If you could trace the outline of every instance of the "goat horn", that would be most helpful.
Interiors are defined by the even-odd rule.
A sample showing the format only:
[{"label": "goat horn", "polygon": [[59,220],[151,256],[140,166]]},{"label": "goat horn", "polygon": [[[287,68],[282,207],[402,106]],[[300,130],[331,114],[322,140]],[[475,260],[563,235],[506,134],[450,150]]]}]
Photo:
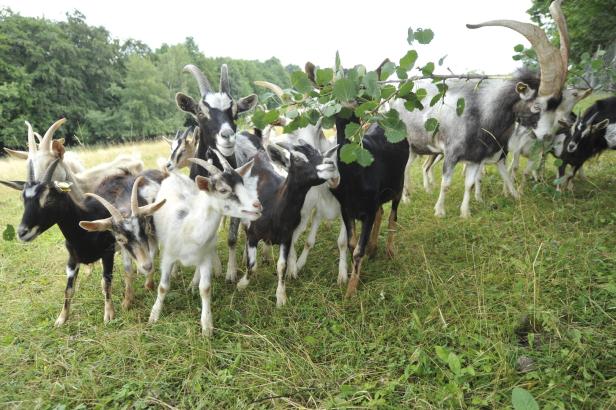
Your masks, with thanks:
[{"label": "goat horn", "polygon": [[215,153],[219,160],[219,161],[223,167],[223,171],[228,171],[233,170],[233,168],[222,154],[216,149],[212,148],[211,150]]},{"label": "goat horn", "polygon": [[29,155],[32,159],[37,149],[36,143],[34,138],[34,134],[32,126],[28,121],[24,121],[28,129],[28,149]]},{"label": "goat horn", "polygon": [[216,175],[222,173],[222,171],[215,166],[210,163],[209,162],[199,158],[188,158],[188,162],[189,161],[198,165],[202,167],[208,171],[211,176]]},{"label": "goat horn", "polygon": [[509,28],[523,35],[530,42],[536,53],[540,64],[541,78],[538,94],[541,96],[547,96],[559,94],[565,81],[565,69],[560,51],[550,43],[545,32],[537,26],[529,23],[525,23],[512,20],[494,20],[478,24],[466,24],[467,28],[474,29],[489,26],[500,26]]},{"label": "goat horn", "polygon": [[[54,172],[56,168],[61,160],[61,159],[58,158],[51,163],[46,170],[42,178],[41,177],[41,182],[46,184],[50,183]],[[30,178],[30,169],[28,177]],[[29,163],[32,164],[32,162],[30,159]],[[33,175],[33,171],[32,169],[32,173]]]},{"label": "goat horn", "polygon": [[229,95],[231,94],[230,89],[230,85],[228,75],[228,68],[226,64],[222,64],[221,68],[220,79],[220,91]]},{"label": "goat horn", "polygon": [[61,118],[52,124],[44,135],[39,147],[41,151],[50,152],[52,147],[52,139],[54,134],[59,127],[66,122],[66,118]]},{"label": "goat horn", "polygon": [[134,217],[139,215],[138,192],[139,186],[143,179],[144,179],[143,176],[140,176],[135,179],[132,189],[131,194],[131,200],[130,204],[131,208],[131,213]]},{"label": "goat horn", "polygon": [[183,70],[192,74],[195,78],[198,84],[200,92],[202,97],[212,92],[212,88],[207,78],[199,68],[192,64],[189,64],[185,66]]},{"label": "goat horn", "polygon": [[27,182],[34,182],[35,177],[34,174],[34,170],[33,159],[31,158],[29,158],[27,162]]},{"label": "goat horn", "polygon": [[276,96],[282,99],[284,92],[281,87],[277,85],[270,82],[257,80],[258,81],[254,81],[254,84],[261,87],[268,89],[273,92]]},{"label": "goat horn", "polygon": [[250,161],[240,167],[235,170],[240,176],[244,177],[251,169],[254,163],[254,159],[251,159]]},{"label": "goat horn", "polygon": [[95,199],[103,205],[109,212],[112,218],[115,222],[120,222],[123,218],[123,217],[119,210],[113,205],[104,198],[96,194],[92,193],[86,193],[85,196],[90,197]]},{"label": "goat horn", "polygon": [[34,132],[34,136],[35,136],[38,143],[40,144],[40,141],[41,143],[43,137],[37,132]]},{"label": "goat horn", "polygon": [[561,57],[563,64],[564,70],[563,79],[566,79],[568,68],[568,62],[570,46],[570,40],[566,20],[563,12],[561,7],[562,3],[562,0],[556,0],[551,3],[549,9],[550,13],[557,27],[559,32],[560,42],[560,51]]}]

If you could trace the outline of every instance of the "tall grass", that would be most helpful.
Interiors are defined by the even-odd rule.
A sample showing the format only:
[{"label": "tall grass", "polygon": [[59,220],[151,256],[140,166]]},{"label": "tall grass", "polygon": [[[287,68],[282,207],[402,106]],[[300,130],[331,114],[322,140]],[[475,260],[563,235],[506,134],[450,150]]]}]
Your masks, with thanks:
[{"label": "tall grass", "polygon": [[[542,408],[607,408],[616,406],[616,248],[614,199],[616,158],[608,152],[587,168],[588,181],[578,181],[573,193],[558,194],[549,184],[526,184],[521,201],[503,197],[501,180],[493,168],[484,177],[484,203],[472,203],[473,218],[464,221],[457,217],[463,184],[458,171],[447,200],[447,218],[437,219],[432,215],[437,193],[427,194],[420,187],[419,169],[413,169],[414,190],[410,204],[401,205],[395,259],[385,257],[383,228],[376,258],[365,261],[358,297],[345,301],[344,290],[336,286],[337,224],[323,227],[300,280],[288,282],[288,305],[281,309],[275,308],[275,267],[260,262],[259,275],[244,293],[217,277],[213,291],[214,337],[202,338],[199,324],[200,298],[190,291],[191,268],[174,280],[159,322],[152,326],[146,323],[156,294],[138,287],[135,307],[121,312],[122,280],[120,257],[114,271],[114,299],[118,318],[104,326],[99,264],[92,273],[81,272],[71,318],[63,328],[52,327],[63,299],[65,251],[60,231],[54,227],[30,244],[0,240],[0,408],[53,408],[58,405],[74,408],[307,408],[506,408],[511,406],[511,390],[518,386],[530,391]],[[139,151],[148,166],[154,166],[156,157],[168,154],[164,142],[79,151],[87,165],[110,159],[121,152]],[[19,193],[0,186],[0,227],[18,224],[22,210]],[[1,160],[0,175],[5,179],[23,179],[25,162]],[[224,229],[218,242],[222,261],[226,260]]]}]

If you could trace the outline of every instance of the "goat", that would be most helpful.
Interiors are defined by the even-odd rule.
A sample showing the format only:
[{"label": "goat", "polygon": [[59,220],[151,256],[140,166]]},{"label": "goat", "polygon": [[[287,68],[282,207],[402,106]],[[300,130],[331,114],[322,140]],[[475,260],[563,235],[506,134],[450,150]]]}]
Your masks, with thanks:
[{"label": "goat", "polygon": [[164,141],[170,145],[171,151],[169,159],[165,164],[166,171],[171,171],[187,167],[191,165],[189,159],[195,157],[196,152],[199,140],[199,127],[188,127],[184,132],[177,131],[175,139],[171,140],[163,136]]},{"label": "goat", "polygon": [[[53,181],[52,177],[61,160],[57,159],[52,162],[39,180],[35,179],[33,160],[28,159],[27,181],[0,181],[5,185],[21,191],[24,205],[24,212],[17,232],[20,240],[26,242],[31,241],[57,223],[65,238],[65,245],[69,255],[66,267],[67,281],[64,304],[61,312],[54,325],[61,326],[68,318],[71,300],[74,294],[74,285],[81,263],[89,264],[101,259],[103,266],[103,275],[102,286],[105,299],[104,322],[112,320],[115,314],[111,297],[111,289],[115,244],[114,236],[108,231],[86,231],[80,227],[80,222],[93,220],[102,223],[109,218],[109,210],[101,204],[100,198],[81,197],[78,192],[71,191],[71,184],[61,181]],[[134,198],[138,183],[134,183],[132,193],[126,175],[110,177],[102,183],[97,191],[98,197],[104,197],[111,202],[122,203],[125,197]],[[133,227],[123,225],[111,228],[116,234],[121,233],[125,235],[126,243],[119,242],[121,246],[132,250],[135,255],[134,249],[141,246],[148,250],[148,244],[141,235],[128,236],[127,232]],[[136,209],[140,215],[148,215],[163,205],[159,203]],[[145,256],[139,260],[141,267],[146,268],[152,263],[148,251],[138,253]],[[139,240],[139,245],[134,242],[133,237]],[[120,221],[112,215],[112,221]],[[123,179],[124,185],[117,180]],[[118,185],[125,188],[118,190]]]},{"label": "goat", "polygon": [[[597,101],[580,116],[568,131],[562,143],[562,149],[556,151],[555,155],[563,161],[558,170],[559,189],[561,185],[567,186],[571,178],[573,178],[585,161],[607,149],[616,149],[616,97],[612,97]],[[568,165],[572,167],[572,171],[565,173]]]},{"label": "goat", "polygon": [[286,177],[279,175],[265,152],[261,151],[254,157],[251,175],[259,178],[257,188],[259,199],[265,208],[261,217],[246,227],[246,240],[247,271],[237,285],[238,289],[245,289],[256,268],[256,250],[260,240],[270,245],[276,244],[280,245],[277,267],[278,284],[276,293],[277,307],[286,304],[285,278],[288,273],[289,254],[295,239],[294,234],[301,220],[301,211],[306,195],[311,187],[321,184],[335,176],[336,167],[328,161],[314,148],[300,139],[298,144],[271,144],[267,146],[267,151],[272,158],[288,171]]},{"label": "goat", "polygon": [[[541,79],[526,70],[515,73],[512,80],[469,81],[451,80],[446,81],[448,88],[441,104],[409,112],[404,105],[405,101],[399,98],[392,103],[392,108],[397,110],[407,127],[408,137],[411,150],[405,172],[406,176],[416,155],[444,155],[443,174],[439,197],[435,206],[435,215],[441,217],[445,215],[444,202],[456,164],[461,161],[466,161],[464,197],[460,208],[462,217],[470,217],[470,191],[477,179],[477,174],[484,163],[496,162],[502,178],[512,196],[519,197],[505,164],[508,142],[513,130],[516,118],[525,117],[530,119],[528,125],[539,139],[552,135],[556,123],[557,111],[563,100],[562,89],[566,79],[569,41],[564,16],[560,6],[561,0],[555,0],[549,8],[560,34],[561,42],[560,50],[551,45],[545,33],[532,24],[506,20],[495,20],[476,25],[466,25],[472,29],[488,26],[503,26],[515,30],[526,37],[537,52],[541,73]],[[428,89],[428,101],[440,92],[433,83],[417,82],[417,86]],[[424,128],[424,121],[431,117],[439,121],[439,127],[435,135]],[[455,114],[458,98],[465,98],[466,107],[462,115]],[[406,186],[409,192],[408,176]]]},{"label": "goat", "polygon": [[197,266],[200,275],[193,279],[193,285],[197,278],[202,302],[201,324],[203,334],[210,336],[213,331],[213,325],[210,302],[212,265],[216,251],[216,238],[217,230],[223,215],[246,219],[252,221],[261,215],[262,208],[256,194],[256,180],[248,175],[253,164],[249,163],[234,171],[226,160],[222,159],[225,170],[221,171],[206,161],[194,158],[190,160],[207,170],[210,177],[197,176],[194,182],[189,178],[177,172],[172,172],[162,183],[156,200],[167,200],[166,206],[154,215],[156,233],[161,249],[161,275],[157,298],[150,313],[149,322],[154,324],[159,318],[165,297],[170,287],[170,277],[174,265],[178,262],[185,266]]},{"label": "goat", "polygon": [[[322,220],[332,220],[340,218],[341,222],[338,244],[339,252],[338,282],[342,283],[347,276],[347,257],[346,232],[340,210],[340,205],[329,188],[335,188],[339,182],[339,176],[335,154],[337,147],[336,143],[325,138],[320,121],[315,125],[309,124],[288,134],[276,135],[274,128],[270,126],[263,134],[267,136],[267,143],[278,143],[297,144],[302,139],[314,148],[323,153],[324,163],[333,165],[336,170],[332,172],[333,177],[322,184],[310,188],[305,198],[301,211],[301,220],[294,233],[288,260],[288,268],[289,276],[296,278],[298,273],[306,263],[310,249],[314,246],[319,226]],[[312,216],[311,227],[299,259],[296,254],[295,245],[296,240],[307,228]],[[282,100],[284,92],[279,86],[265,81],[257,81],[256,84],[270,90]],[[287,118],[279,118],[277,124],[283,124],[287,122]]]}]

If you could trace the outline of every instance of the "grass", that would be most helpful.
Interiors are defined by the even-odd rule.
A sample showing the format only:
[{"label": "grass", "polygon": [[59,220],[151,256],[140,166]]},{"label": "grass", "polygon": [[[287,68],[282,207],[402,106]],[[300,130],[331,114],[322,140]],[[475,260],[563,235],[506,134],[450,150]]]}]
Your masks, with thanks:
[{"label": "grass", "polygon": [[[616,187],[616,157],[607,152],[586,169],[589,180],[576,182],[574,193],[557,194],[549,184],[526,185],[520,202],[501,196],[501,180],[493,168],[484,177],[484,203],[472,203],[473,218],[462,221],[458,216],[463,184],[458,170],[448,198],[446,219],[432,216],[437,193],[427,194],[420,189],[419,167],[413,169],[414,188],[411,204],[401,205],[396,259],[390,261],[384,254],[385,227],[381,232],[378,256],[365,262],[358,296],[348,301],[337,284],[337,224],[322,227],[317,243],[299,280],[288,282],[288,306],[275,308],[275,266],[260,263],[259,276],[243,293],[216,277],[213,292],[214,335],[210,340],[199,335],[200,298],[189,290],[191,268],[173,282],[158,324],[146,324],[156,294],[143,289],[139,278],[135,307],[124,313],[120,308],[123,289],[120,257],[114,271],[114,300],[118,318],[104,326],[99,264],[92,273],[81,272],[71,318],[63,328],[52,327],[61,307],[65,283],[64,266],[66,256],[60,231],[54,227],[30,244],[0,240],[0,358],[0,407],[13,408],[316,408],[509,408],[514,386],[528,390],[542,408],[593,409],[616,407],[616,249],[614,195]],[[156,157],[168,154],[163,142],[80,151],[87,165],[110,159],[121,152],[140,151],[148,166],[154,166]],[[22,208],[18,192],[0,187],[0,226],[19,224]],[[4,179],[23,179],[25,163],[13,160],[1,160],[0,173]],[[517,361],[532,361],[531,371],[519,372]],[[226,260],[223,232],[218,242],[222,261]]]}]

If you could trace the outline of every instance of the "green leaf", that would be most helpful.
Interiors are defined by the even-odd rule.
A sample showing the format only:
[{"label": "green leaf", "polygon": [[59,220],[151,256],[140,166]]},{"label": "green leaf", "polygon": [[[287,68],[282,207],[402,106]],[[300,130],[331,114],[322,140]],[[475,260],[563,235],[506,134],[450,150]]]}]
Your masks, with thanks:
[{"label": "green leaf", "polygon": [[335,82],[333,89],[333,95],[338,101],[343,102],[348,102],[353,100],[357,95],[357,88],[355,83],[351,80],[344,78]]},{"label": "green leaf", "polygon": [[385,135],[388,141],[392,143],[396,143],[401,141],[405,139],[407,135],[406,127],[402,121],[400,121],[400,126],[385,128]]},{"label": "green leaf", "polygon": [[357,162],[362,166],[365,167],[370,166],[374,160],[374,159],[373,155],[369,151],[362,147],[359,147],[356,151]]},{"label": "green leaf", "polygon": [[461,363],[459,358],[455,353],[451,352],[450,352],[447,359],[447,362],[450,369],[457,377],[461,374]]},{"label": "green leaf", "polygon": [[405,55],[405,56],[401,58],[399,64],[401,68],[407,71],[411,70],[413,67],[418,57],[418,53],[414,50],[409,50]]},{"label": "green leaf", "polygon": [[341,149],[340,150],[340,157],[341,161],[347,164],[349,164],[357,160],[357,148],[359,148],[359,145],[354,143],[349,143],[344,145],[343,145]]},{"label": "green leaf", "polygon": [[563,160],[559,158],[555,158],[553,163],[555,167],[559,167],[562,166],[563,162]]},{"label": "green leaf", "polygon": [[440,100],[444,97],[444,94],[440,93],[438,94],[437,94],[431,99],[430,104],[431,108],[433,106]]},{"label": "green leaf", "polygon": [[363,79],[363,84],[365,88],[366,93],[371,97],[376,99],[380,97],[380,90],[378,84],[378,77],[376,71],[371,71],[366,74]]},{"label": "green leaf", "polygon": [[456,112],[458,116],[461,116],[463,114],[465,107],[465,99],[461,97],[457,100],[456,105]]},{"label": "green leaf", "polygon": [[522,53],[520,52],[524,51],[524,45],[520,44],[516,44],[518,45],[515,45],[513,49],[514,49],[515,52]]},{"label": "green leaf", "polygon": [[324,107],[322,112],[325,117],[331,117],[341,111],[342,106],[339,104],[331,104]]},{"label": "green leaf", "polygon": [[381,68],[380,79],[382,81],[386,80],[392,75],[395,70],[396,67],[394,63],[390,61],[386,62]]},{"label": "green leaf", "polygon": [[515,387],[512,392],[512,403],[514,410],[539,410],[539,406],[533,397],[530,392],[525,389],[519,387]]},{"label": "green leaf", "polygon": [[369,112],[375,110],[378,106],[378,102],[376,101],[367,101],[358,106],[355,110],[355,115],[360,118],[363,117],[366,112]]},{"label": "green leaf", "polygon": [[399,67],[396,70],[396,74],[399,79],[402,80],[406,79],[408,78],[408,74],[407,71]]},{"label": "green leaf", "polygon": [[449,351],[447,348],[440,346],[436,345],[438,346],[435,346],[435,351],[438,357],[445,363],[449,362],[448,361],[450,352]]},{"label": "green leaf", "polygon": [[438,120],[434,118],[429,118],[425,123],[425,129],[429,132],[435,132],[438,128],[438,124],[439,126]]},{"label": "green leaf", "polygon": [[604,64],[603,60],[597,59],[593,60],[592,59],[591,66],[594,71],[595,70],[600,70],[603,68]]},{"label": "green leaf", "polygon": [[435,68],[435,66],[433,62],[428,62],[422,69],[422,74],[425,76],[431,76]]},{"label": "green leaf", "polygon": [[434,38],[434,34],[432,30],[430,29],[424,29],[418,28],[414,35],[414,39],[418,41],[421,44],[429,44],[432,40]]},{"label": "green leaf", "polygon": [[442,57],[438,60],[438,65],[441,66],[443,65],[444,61],[447,57],[447,55],[446,55]]},{"label": "green leaf", "polygon": [[408,95],[412,90],[414,86],[414,85],[413,81],[408,81],[401,84],[398,89],[398,93],[399,97],[404,97]]},{"label": "green leaf", "polygon": [[323,86],[329,83],[333,80],[333,73],[334,75],[333,69],[329,68],[325,68],[323,69],[317,69],[316,72],[316,78],[315,78],[318,85]]},{"label": "green leaf", "polygon": [[353,141],[361,129],[361,127],[358,123],[352,122],[348,124],[347,124],[345,128],[345,137],[349,140]]},{"label": "green leaf", "polygon": [[414,41],[414,32],[412,28],[410,26],[408,29],[407,41],[411,46]]},{"label": "green leaf", "polygon": [[426,89],[421,88],[417,90],[416,90],[415,94],[418,100],[420,101],[424,99],[427,95],[427,93]]},{"label": "green leaf", "polygon": [[397,90],[396,87],[390,84],[386,84],[381,90],[381,98],[383,99],[387,99],[393,95]]},{"label": "green leaf", "polygon": [[299,92],[303,94],[306,94],[312,91],[313,87],[306,73],[302,71],[295,71],[290,74],[292,87]]},{"label": "green leaf", "polygon": [[10,224],[7,224],[3,232],[3,239],[6,241],[13,241],[15,238],[15,231],[14,227]]},{"label": "green leaf", "polygon": [[255,127],[261,129],[265,128],[268,125],[276,121],[280,116],[279,112],[275,109],[268,111],[255,111],[252,117],[252,121]]},{"label": "green leaf", "polygon": [[302,114],[294,119],[288,124],[283,128],[283,132],[286,133],[290,133],[298,129],[304,128],[310,124],[310,120],[307,114]]}]

